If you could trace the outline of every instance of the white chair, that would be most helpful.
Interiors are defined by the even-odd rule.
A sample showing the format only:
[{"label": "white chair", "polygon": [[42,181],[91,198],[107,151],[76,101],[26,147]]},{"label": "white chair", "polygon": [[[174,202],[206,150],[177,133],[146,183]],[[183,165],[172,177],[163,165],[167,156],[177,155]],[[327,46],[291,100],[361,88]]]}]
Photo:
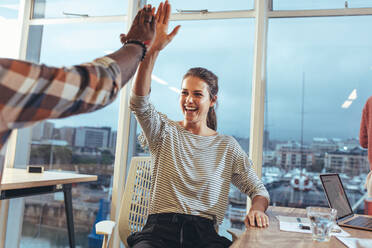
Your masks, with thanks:
[{"label": "white chair", "polygon": [[[118,223],[118,230],[121,241],[128,247],[127,242],[127,237],[132,233],[139,231],[141,231],[146,222],[148,214],[148,209],[150,198],[151,176],[151,157],[133,157],[131,161],[124,192],[122,199]],[[103,248],[107,247],[109,238],[116,223],[112,221],[102,221],[96,224],[96,234],[104,234],[104,241],[102,246]]]}]

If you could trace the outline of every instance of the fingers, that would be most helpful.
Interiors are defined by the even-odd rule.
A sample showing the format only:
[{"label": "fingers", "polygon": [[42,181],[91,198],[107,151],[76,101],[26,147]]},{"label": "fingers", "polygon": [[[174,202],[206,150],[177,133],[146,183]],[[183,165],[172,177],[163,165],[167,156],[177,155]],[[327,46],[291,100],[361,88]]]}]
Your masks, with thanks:
[{"label": "fingers", "polygon": [[155,10],[155,8],[152,8],[152,20],[150,24],[152,30],[155,30],[156,25],[157,21],[155,14],[154,16]]},{"label": "fingers", "polygon": [[147,24],[151,23],[153,20],[153,14],[152,16],[153,9],[150,4],[146,5],[145,5],[143,9],[141,11],[142,13],[140,19],[140,23]]},{"label": "fingers", "polygon": [[248,218],[250,226],[255,226],[255,219],[254,215],[249,215]]},{"label": "fingers", "polygon": [[140,16],[139,19],[139,23],[142,24],[145,22],[145,17],[146,15],[145,8],[141,9],[139,12]]},{"label": "fingers", "polygon": [[142,10],[138,12],[135,17],[133,21],[133,24],[131,25],[135,25],[139,24],[140,16],[141,16],[141,12]]},{"label": "fingers", "polygon": [[160,22],[160,18],[162,15],[163,6],[163,2],[162,1],[159,5],[155,16],[156,22]]},{"label": "fingers", "polygon": [[163,24],[168,24],[171,10],[171,7],[169,3],[167,2],[169,1],[165,1],[165,3],[163,9],[163,21],[162,19]]},{"label": "fingers", "polygon": [[249,226],[255,227],[253,226],[262,227],[268,227],[269,225],[269,219],[267,215],[262,212],[252,211],[247,216],[244,222],[247,228]]},{"label": "fingers", "polygon": [[120,34],[120,40],[122,44],[124,44],[126,40],[126,35],[124,34]]},{"label": "fingers", "polygon": [[179,25],[177,26],[176,26],[168,36],[169,41],[170,41],[175,37],[179,30],[181,26]]}]

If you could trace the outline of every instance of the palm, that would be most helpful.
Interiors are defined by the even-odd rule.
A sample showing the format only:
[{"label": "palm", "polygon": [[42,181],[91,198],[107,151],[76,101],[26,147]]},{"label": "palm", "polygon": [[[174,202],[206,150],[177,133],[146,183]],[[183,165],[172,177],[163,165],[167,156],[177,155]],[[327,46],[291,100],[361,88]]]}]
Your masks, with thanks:
[{"label": "palm", "polygon": [[166,47],[168,43],[172,40],[177,33],[180,26],[175,27],[169,35],[168,32],[169,18],[170,16],[171,8],[167,0],[164,4],[160,2],[157,12],[155,16],[156,26],[156,32],[154,40],[152,47],[152,50],[157,51],[159,51]]}]

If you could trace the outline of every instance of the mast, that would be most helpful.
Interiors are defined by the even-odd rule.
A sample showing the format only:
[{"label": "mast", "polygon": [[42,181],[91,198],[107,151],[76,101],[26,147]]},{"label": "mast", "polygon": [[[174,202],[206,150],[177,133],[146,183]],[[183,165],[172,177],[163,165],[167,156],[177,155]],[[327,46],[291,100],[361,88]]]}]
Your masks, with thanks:
[{"label": "mast", "polygon": [[301,111],[301,142],[300,146],[301,162],[301,173],[304,166],[304,162],[305,162],[303,158],[304,152],[303,145],[303,136],[304,130],[303,132],[304,126],[304,102],[305,84],[305,72],[303,72],[302,79],[302,94]]}]

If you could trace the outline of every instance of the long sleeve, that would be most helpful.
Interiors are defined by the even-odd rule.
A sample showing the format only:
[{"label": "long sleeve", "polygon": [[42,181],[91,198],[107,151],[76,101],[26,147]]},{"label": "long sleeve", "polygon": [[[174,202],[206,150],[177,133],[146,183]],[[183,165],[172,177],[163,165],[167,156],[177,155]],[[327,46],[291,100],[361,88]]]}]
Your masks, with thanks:
[{"label": "long sleeve", "polygon": [[0,146],[2,147],[10,134],[12,129],[28,126],[36,122],[49,118],[60,118],[74,115],[85,112],[90,112],[102,108],[114,100],[122,86],[121,79],[121,72],[119,67],[115,61],[107,57],[102,57],[92,62],[75,66],[58,68],[35,64],[23,61],[10,59],[0,59]]},{"label": "long sleeve", "polygon": [[130,107],[132,111],[136,117],[142,129],[146,139],[141,141],[141,145],[146,146],[144,145],[149,145],[150,150],[154,151],[157,147],[157,143],[161,137],[163,132],[165,123],[163,120],[166,116],[156,111],[155,107],[150,103],[149,99],[150,95],[144,96],[138,96],[134,94],[136,93],[131,92],[130,103]]},{"label": "long sleeve", "polygon": [[114,100],[120,88],[121,77],[119,68],[115,61],[107,57],[103,57],[90,63],[75,66],[68,68],[65,67],[61,68],[50,67],[17,60],[5,59],[0,59],[0,132],[11,129],[22,127],[47,118],[59,118],[92,111],[101,108]]},{"label": "long sleeve", "polygon": [[265,187],[261,181],[257,176],[253,168],[253,164],[252,162],[238,144],[237,144],[235,149],[236,149],[234,161],[232,179],[232,183],[241,191],[246,194],[252,199],[258,195],[264,196],[270,203],[270,197],[268,192]]}]

